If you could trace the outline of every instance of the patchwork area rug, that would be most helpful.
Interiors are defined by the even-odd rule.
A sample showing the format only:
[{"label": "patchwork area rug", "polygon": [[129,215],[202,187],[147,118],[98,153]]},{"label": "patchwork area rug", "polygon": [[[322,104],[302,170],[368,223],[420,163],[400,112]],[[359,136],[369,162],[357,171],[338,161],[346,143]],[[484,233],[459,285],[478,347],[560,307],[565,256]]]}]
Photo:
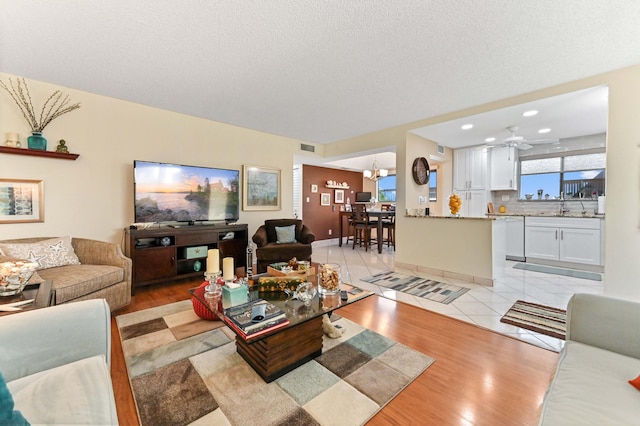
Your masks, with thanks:
[{"label": "patchwork area rug", "polygon": [[519,300],[507,311],[500,321],[504,323],[509,324],[532,331],[565,340],[566,334],[566,310],[536,304]]},{"label": "patchwork area rug", "polygon": [[586,279],[597,281],[602,281],[602,277],[601,274],[592,272],[568,269],[556,267],[518,262],[512,268],[543,273]]},{"label": "patchwork area rug", "polygon": [[443,283],[436,281],[391,271],[386,271],[369,277],[361,278],[362,281],[385,287],[391,289],[445,304],[448,304],[470,290],[469,288]]},{"label": "patchwork area rug", "polygon": [[220,322],[202,320],[193,313],[192,303],[188,300],[116,317],[129,377],[141,425],[205,425],[218,424],[245,425],[360,425],[366,422],[433,363],[434,359],[343,318],[334,321],[346,330],[340,339],[325,339],[322,355],[268,384],[237,354],[233,332]]}]

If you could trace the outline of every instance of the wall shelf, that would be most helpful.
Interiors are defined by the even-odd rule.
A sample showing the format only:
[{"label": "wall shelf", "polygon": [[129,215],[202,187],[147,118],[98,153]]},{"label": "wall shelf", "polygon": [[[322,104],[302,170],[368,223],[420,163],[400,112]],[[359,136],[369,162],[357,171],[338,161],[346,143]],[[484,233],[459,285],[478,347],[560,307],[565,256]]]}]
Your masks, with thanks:
[{"label": "wall shelf", "polygon": [[71,160],[76,160],[80,154],[62,153],[52,151],[36,150],[21,148],[6,147],[2,146],[4,147],[0,147],[0,153],[20,155],[35,156],[53,158]]},{"label": "wall shelf", "polygon": [[325,185],[326,188],[335,189],[348,189],[351,187],[347,186],[331,185]]}]

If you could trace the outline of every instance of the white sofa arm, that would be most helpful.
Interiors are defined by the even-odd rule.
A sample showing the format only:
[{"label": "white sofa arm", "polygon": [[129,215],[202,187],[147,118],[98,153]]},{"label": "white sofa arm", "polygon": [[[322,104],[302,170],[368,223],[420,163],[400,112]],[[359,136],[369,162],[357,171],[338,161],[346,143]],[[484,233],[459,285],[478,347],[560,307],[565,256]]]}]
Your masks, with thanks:
[{"label": "white sofa arm", "polygon": [[97,355],[104,355],[108,365],[110,365],[111,344],[110,307],[103,298],[71,303],[0,317],[0,369],[6,380],[10,381],[71,362]]},{"label": "white sofa arm", "polygon": [[640,303],[598,295],[586,294],[575,294],[569,301],[567,311],[567,328],[566,339],[582,343],[640,359]]}]

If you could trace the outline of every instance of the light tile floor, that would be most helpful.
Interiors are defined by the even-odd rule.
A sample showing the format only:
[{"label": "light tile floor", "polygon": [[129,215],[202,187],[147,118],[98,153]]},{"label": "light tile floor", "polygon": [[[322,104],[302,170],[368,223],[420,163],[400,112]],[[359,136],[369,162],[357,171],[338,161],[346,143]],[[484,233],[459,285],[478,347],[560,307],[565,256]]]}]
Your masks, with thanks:
[{"label": "light tile floor", "polygon": [[[598,281],[513,269],[516,262],[508,261],[502,275],[493,287],[483,286],[448,278],[398,269],[394,267],[395,256],[393,249],[385,248],[380,255],[375,249],[364,252],[364,248],[352,248],[350,244],[339,247],[337,243],[331,244],[320,242],[314,243],[312,259],[316,262],[334,262],[342,265],[343,281],[352,283],[357,286],[374,292],[388,298],[408,303],[502,333],[544,348],[558,351],[562,348],[564,341],[499,322],[501,318],[517,299],[564,309],[573,294],[579,292],[583,293],[602,294],[604,281]],[[470,288],[471,290],[449,304],[444,304],[398,292],[364,282],[360,279],[387,270],[393,270]]]}]

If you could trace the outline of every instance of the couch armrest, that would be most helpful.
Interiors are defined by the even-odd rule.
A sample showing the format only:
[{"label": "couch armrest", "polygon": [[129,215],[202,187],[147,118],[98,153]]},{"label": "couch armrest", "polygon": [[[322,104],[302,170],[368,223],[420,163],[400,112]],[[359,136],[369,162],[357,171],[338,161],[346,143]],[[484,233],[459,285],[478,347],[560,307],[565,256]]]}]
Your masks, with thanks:
[{"label": "couch armrest", "polygon": [[567,331],[566,336],[567,340],[575,341],[614,352],[640,359],[640,303],[598,295],[586,294],[575,294],[569,301],[567,311]]},{"label": "couch armrest", "polygon": [[310,229],[305,225],[303,225],[301,230],[300,233],[300,240],[299,242],[306,244],[311,244],[314,240],[315,242],[315,236]]},{"label": "couch armrest", "polygon": [[0,317],[0,368],[6,380],[10,381],[95,355],[103,355],[110,366],[111,337],[110,307],[104,299],[92,299],[8,315]]},{"label": "couch armrest", "polygon": [[268,238],[265,225],[261,225],[257,230],[253,236],[252,238],[253,242],[259,247],[257,248],[262,247],[268,243]]},{"label": "couch armrest", "polygon": [[124,269],[124,280],[131,284],[132,268],[132,261],[124,255],[120,246],[112,243],[95,240],[79,238],[72,238],[72,243],[75,252],[82,264],[97,265],[108,265],[120,267]]}]

